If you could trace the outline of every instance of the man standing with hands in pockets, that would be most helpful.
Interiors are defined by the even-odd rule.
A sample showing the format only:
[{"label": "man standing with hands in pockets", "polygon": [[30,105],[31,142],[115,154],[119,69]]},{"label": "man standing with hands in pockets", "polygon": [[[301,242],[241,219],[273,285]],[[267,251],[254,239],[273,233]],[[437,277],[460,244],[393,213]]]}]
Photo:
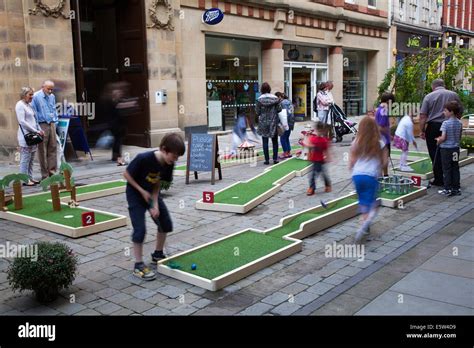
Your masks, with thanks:
[{"label": "man standing with hands in pockets", "polygon": [[38,145],[38,156],[41,169],[42,180],[54,174],[57,169],[57,151],[56,128],[56,124],[58,121],[58,116],[56,108],[56,100],[53,93],[54,87],[54,82],[48,80],[43,82],[42,89],[36,92],[33,97],[32,103],[37,119],[39,125],[44,133],[44,141]]}]

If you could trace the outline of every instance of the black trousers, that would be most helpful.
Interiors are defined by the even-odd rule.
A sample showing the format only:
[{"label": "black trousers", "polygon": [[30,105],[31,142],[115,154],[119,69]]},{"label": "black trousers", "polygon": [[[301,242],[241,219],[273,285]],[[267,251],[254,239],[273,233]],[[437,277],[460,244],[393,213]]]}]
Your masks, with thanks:
[{"label": "black trousers", "polygon": [[[264,154],[265,160],[267,163],[269,160],[269,146],[268,141],[269,143],[269,138],[267,137],[262,137],[262,141]],[[273,150],[273,160],[276,161],[278,160],[278,135],[274,136],[276,137],[271,138],[272,142]]]},{"label": "black trousers", "polygon": [[441,186],[444,186],[442,164],[440,152],[437,145],[435,138],[441,136],[440,128],[442,123],[436,122],[428,122],[425,134],[426,138],[426,142],[431,160],[433,165],[434,180],[434,184]]},{"label": "black trousers", "polygon": [[443,173],[444,181],[444,188],[447,190],[460,190],[460,182],[459,159],[460,152],[459,151],[459,147],[455,147],[453,148],[440,148],[440,152],[442,164]]}]

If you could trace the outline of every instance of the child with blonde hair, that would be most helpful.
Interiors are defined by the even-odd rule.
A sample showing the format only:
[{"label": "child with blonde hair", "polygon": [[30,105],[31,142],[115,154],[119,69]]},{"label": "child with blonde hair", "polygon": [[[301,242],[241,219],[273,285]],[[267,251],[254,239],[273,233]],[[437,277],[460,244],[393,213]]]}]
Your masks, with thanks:
[{"label": "child with blonde hair", "polygon": [[382,169],[388,162],[387,150],[384,142],[381,138],[380,130],[375,120],[369,116],[365,116],[360,123],[357,135],[351,146],[349,160],[349,167],[352,171],[352,177],[357,193],[359,201],[359,208],[362,215],[362,224],[356,234],[355,239],[356,243],[360,243],[363,237],[369,233],[370,226],[377,214],[377,208],[378,178],[382,173]]}]

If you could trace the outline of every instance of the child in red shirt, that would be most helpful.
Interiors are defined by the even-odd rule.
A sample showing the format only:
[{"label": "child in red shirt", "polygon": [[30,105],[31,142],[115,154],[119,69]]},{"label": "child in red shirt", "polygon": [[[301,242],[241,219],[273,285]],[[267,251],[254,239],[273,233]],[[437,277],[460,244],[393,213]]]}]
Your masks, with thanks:
[{"label": "child in red shirt", "polygon": [[316,131],[317,135],[311,135],[305,145],[310,148],[308,160],[313,162],[313,168],[309,178],[309,187],[307,191],[308,196],[314,195],[316,187],[316,180],[321,172],[325,183],[325,192],[331,192],[331,182],[325,170],[325,163],[330,160],[329,157],[329,141],[327,137],[326,126],[320,122],[316,126]]}]

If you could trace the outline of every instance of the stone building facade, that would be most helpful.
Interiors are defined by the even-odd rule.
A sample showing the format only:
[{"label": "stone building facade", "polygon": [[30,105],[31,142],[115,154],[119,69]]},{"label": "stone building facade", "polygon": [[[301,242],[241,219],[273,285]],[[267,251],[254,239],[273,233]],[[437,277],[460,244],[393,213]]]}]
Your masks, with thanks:
[{"label": "stone building facade", "polygon": [[[103,6],[96,7],[100,1],[74,0],[66,1],[0,0],[0,91],[0,143],[6,151],[16,146],[16,122],[14,107],[20,88],[27,84],[38,89],[45,78],[55,80],[58,100],[97,103],[97,93],[110,76],[124,78],[145,89],[132,88],[144,106],[144,117],[129,121],[134,134],[126,140],[131,144],[156,147],[164,134],[173,131],[183,132],[204,131],[229,127],[239,108],[252,109],[261,83],[270,82],[273,91],[282,90],[301,103],[301,118],[308,119],[313,112],[311,102],[319,82],[329,80],[334,82],[333,96],[352,115],[360,115],[372,108],[377,96],[377,87],[391,63],[392,57],[389,36],[389,10],[387,1],[359,0],[355,1],[333,0],[266,1],[198,0],[131,0],[127,2],[141,13],[143,22],[127,23],[127,8],[123,8],[125,2],[103,1]],[[109,41],[97,44],[97,38],[108,35],[108,31],[100,28],[101,23],[109,20],[116,25],[117,49],[100,52],[102,46],[110,47]],[[214,26],[203,22],[203,13],[210,8],[220,9],[224,15],[223,21]],[[93,129],[100,123],[98,117],[94,120],[84,120],[83,124],[91,138]],[[90,19],[78,18],[86,5],[96,12]],[[166,92],[166,103],[157,99],[157,92]],[[144,50],[143,62],[135,53]],[[86,66],[86,59],[92,59],[96,63]],[[84,44],[95,42],[93,49]],[[127,59],[131,66],[121,66]],[[35,4],[40,5],[35,14]],[[118,59],[116,66],[110,62]]]}]

